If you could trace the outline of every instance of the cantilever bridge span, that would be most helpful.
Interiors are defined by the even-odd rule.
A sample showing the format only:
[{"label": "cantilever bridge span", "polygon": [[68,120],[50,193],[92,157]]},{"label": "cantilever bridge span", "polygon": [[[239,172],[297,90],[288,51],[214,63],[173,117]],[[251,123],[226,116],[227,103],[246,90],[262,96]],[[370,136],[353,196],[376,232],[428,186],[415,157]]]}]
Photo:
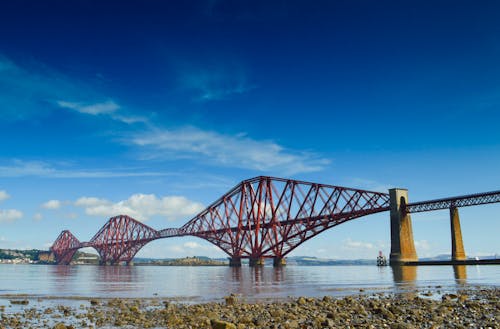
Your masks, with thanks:
[{"label": "cantilever bridge span", "polygon": [[[279,178],[261,176],[243,181],[181,227],[156,230],[126,215],[113,216],[88,242],[80,242],[69,230],[62,231],[51,248],[58,264],[69,264],[74,254],[79,248],[92,247],[98,251],[102,264],[130,263],[137,252],[146,244],[157,239],[185,236],[194,236],[205,239],[222,249],[230,258],[230,266],[241,266],[241,258],[249,258],[251,266],[262,264],[264,258],[274,258],[274,265],[281,265],[284,257],[301,244],[324,231],[342,223],[367,215],[390,210],[393,203],[390,194]],[[403,203],[399,209],[402,214],[419,211],[428,211],[418,207],[426,203],[410,204]],[[477,194],[472,204],[500,202],[500,191],[491,192],[489,198],[477,201]],[[434,206],[441,210],[447,199],[455,207],[463,205],[452,201],[460,199],[467,206],[467,196],[433,201],[445,201]]]}]

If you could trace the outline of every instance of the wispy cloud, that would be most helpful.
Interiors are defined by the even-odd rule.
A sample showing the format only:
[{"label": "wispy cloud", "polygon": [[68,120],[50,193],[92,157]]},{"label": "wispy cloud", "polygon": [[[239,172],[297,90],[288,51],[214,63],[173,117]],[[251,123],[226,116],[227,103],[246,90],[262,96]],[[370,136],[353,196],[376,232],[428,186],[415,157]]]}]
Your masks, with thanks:
[{"label": "wispy cloud", "polygon": [[36,213],[33,215],[33,219],[37,221],[39,221],[43,219],[43,215],[40,213]]},{"label": "wispy cloud", "polygon": [[41,205],[42,207],[46,209],[55,210],[61,208],[62,204],[63,203],[59,200],[49,200]]},{"label": "wispy cloud", "polygon": [[348,250],[372,250],[376,247],[373,243],[360,241],[355,241],[349,238],[344,241],[343,240],[343,244],[342,248]]},{"label": "wispy cloud", "polygon": [[182,89],[192,92],[194,96],[194,100],[204,102],[208,101],[223,100],[241,94],[246,93],[256,87],[249,83],[247,74],[241,65],[229,65],[225,64],[216,66],[209,69],[205,68],[195,68],[191,67],[182,69],[183,71],[179,73],[179,81]]},{"label": "wispy cloud", "polygon": [[7,164],[0,165],[0,177],[22,177],[29,176],[49,178],[109,178],[132,177],[143,177],[166,176],[175,175],[171,173],[155,172],[143,171],[142,168],[115,168],[108,170],[63,169],[55,167],[47,162],[35,161],[25,161],[16,159],[11,161]]},{"label": "wispy cloud", "polygon": [[[21,67],[0,54],[0,108],[6,109],[1,118],[21,119],[58,109],[111,120],[129,125],[143,123],[141,132],[137,134],[138,126],[127,128],[121,141],[144,153],[143,159],[161,159],[165,161],[172,159],[196,159],[214,165],[248,169],[289,175],[299,173],[319,171],[325,168],[331,161],[312,152],[289,149],[273,141],[254,139],[243,134],[237,135],[224,134],[195,127],[185,127],[166,129],[151,121],[147,117],[128,113],[119,102],[103,95],[82,83],[67,77],[41,64]],[[195,93],[197,100],[204,101],[221,99],[246,92],[253,88],[242,66],[226,64],[209,69],[190,69],[179,76],[184,89]],[[44,162],[28,161],[17,161],[17,163],[0,164],[0,177],[35,176],[57,178],[104,178],[121,177],[164,176],[164,173],[152,172],[144,172],[140,170],[95,170],[56,168]]]},{"label": "wispy cloud", "polygon": [[20,219],[23,217],[23,213],[21,211],[14,209],[9,209],[5,210],[0,210],[0,222],[12,222],[16,220]]},{"label": "wispy cloud", "polygon": [[430,243],[426,240],[417,240],[414,242],[417,250],[425,251],[429,251],[431,248],[431,247]]},{"label": "wispy cloud", "polygon": [[0,202],[1,202],[11,197],[10,196],[5,190],[4,190],[0,190]]},{"label": "wispy cloud", "polygon": [[110,114],[116,112],[120,108],[118,104],[111,100],[107,100],[109,101],[99,103],[89,104],[85,104],[72,102],[62,101],[57,101],[57,103],[60,107],[65,108],[71,109],[76,111],[82,113],[93,115]]},{"label": "wispy cloud", "polygon": [[168,220],[175,220],[183,218],[187,219],[203,210],[204,206],[200,203],[192,201],[182,196],[170,196],[158,197],[153,194],[134,194],[125,200],[114,202],[105,199],[93,197],[82,197],[74,202],[75,206],[84,208],[87,215],[103,217],[115,216],[121,214],[125,214],[143,222],[153,216],[164,216]]},{"label": "wispy cloud", "polygon": [[[436,256],[436,251],[434,247],[426,240],[415,240],[414,242],[416,251],[419,256],[422,257],[427,257]],[[441,254],[442,253],[437,253],[437,254]],[[445,254],[447,253],[446,251]]]},{"label": "wispy cloud", "polygon": [[206,161],[216,164],[231,167],[236,167],[261,171],[276,171],[287,174],[293,174],[301,172],[310,172],[322,170],[330,161],[309,152],[296,152],[289,150],[278,144],[270,141],[258,141],[242,135],[225,135],[215,132],[202,130],[194,127],[188,127],[174,130],[158,129],[135,135],[125,142],[146,148],[147,158],[169,157],[167,158],[202,158]]},{"label": "wispy cloud", "polygon": [[118,113],[121,108],[119,104],[112,100],[108,100],[103,102],[89,103],[82,103],[59,100],[55,102],[61,108],[73,110],[80,113],[85,114],[97,116],[98,115],[109,117],[110,119],[121,122],[126,124],[145,123],[149,123],[149,119],[143,116],[131,115],[130,114]]},{"label": "wispy cloud", "polygon": [[102,115],[116,121],[128,124],[140,122],[147,122],[147,118],[135,115],[131,115],[123,111],[118,103],[104,96],[97,90],[81,81],[67,76],[41,63],[32,62],[31,65],[19,65],[0,53],[0,108],[2,108],[2,120],[22,120],[33,117],[40,117],[58,108],[69,109],[83,114],[94,115]]},{"label": "wispy cloud", "polygon": [[84,88],[81,83],[73,80],[55,71],[40,63],[35,63],[31,62],[21,66],[1,54],[0,55],[0,108],[2,108],[2,120],[23,120],[34,116],[41,117],[54,109],[52,103],[63,95],[70,97],[77,97],[85,99],[93,99],[96,95],[88,88]]}]

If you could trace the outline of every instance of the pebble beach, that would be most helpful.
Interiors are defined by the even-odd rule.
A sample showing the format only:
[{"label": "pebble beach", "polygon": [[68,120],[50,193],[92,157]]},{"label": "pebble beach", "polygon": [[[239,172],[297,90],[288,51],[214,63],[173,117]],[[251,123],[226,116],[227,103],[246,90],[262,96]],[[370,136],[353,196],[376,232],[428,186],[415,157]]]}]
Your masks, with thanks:
[{"label": "pebble beach", "polygon": [[209,328],[217,329],[252,328],[274,329],[283,328],[291,329],[322,328],[498,328],[500,323],[500,290],[495,287],[482,288],[478,287],[463,289],[454,293],[441,293],[435,290],[418,290],[401,293],[386,293],[382,292],[341,297],[325,296],[321,298],[300,297],[277,301],[245,302],[243,296],[231,295],[218,302],[192,304],[158,298],[138,299],[77,299],[70,302],[52,301],[42,298],[32,299],[25,296],[12,296],[9,300],[9,305],[0,307],[0,328],[53,328],[57,329],[82,328]]}]

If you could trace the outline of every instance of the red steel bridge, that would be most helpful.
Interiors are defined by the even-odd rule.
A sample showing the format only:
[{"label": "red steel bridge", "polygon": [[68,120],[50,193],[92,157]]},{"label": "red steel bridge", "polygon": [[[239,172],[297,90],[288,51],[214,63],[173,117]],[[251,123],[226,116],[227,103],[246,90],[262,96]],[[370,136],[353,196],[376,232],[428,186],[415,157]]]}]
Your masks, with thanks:
[{"label": "red steel bridge", "polygon": [[[194,236],[207,240],[222,249],[230,258],[230,266],[240,266],[242,257],[249,259],[251,266],[262,264],[264,258],[274,258],[274,265],[280,265],[283,261],[283,257],[303,243],[324,231],[338,225],[363,216],[390,210],[390,194],[287,179],[261,176],[243,181],[181,227],[156,230],[126,215],[113,216],[88,242],[81,242],[68,230],[62,231],[50,249],[53,253],[58,264],[69,264],[76,251],[81,248],[92,247],[98,251],[102,264],[130,263],[137,252],[146,244],[156,239],[185,236]],[[402,205],[401,212],[407,213],[500,202],[500,191]]]}]

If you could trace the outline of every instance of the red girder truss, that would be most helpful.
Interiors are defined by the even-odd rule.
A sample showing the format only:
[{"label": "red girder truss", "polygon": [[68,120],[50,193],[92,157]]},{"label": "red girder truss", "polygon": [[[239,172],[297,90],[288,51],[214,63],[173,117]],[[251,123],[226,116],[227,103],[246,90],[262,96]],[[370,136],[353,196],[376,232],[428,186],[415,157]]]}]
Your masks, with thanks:
[{"label": "red girder truss", "polygon": [[126,215],[119,215],[121,216],[112,217],[96,234],[90,241],[89,245],[96,249],[100,255],[102,264],[116,264],[122,262],[130,263],[135,255],[144,245],[153,240],[159,238],[158,232],[152,228]]},{"label": "red girder truss", "polygon": [[[156,239],[189,235],[202,238],[218,246],[232,258],[247,258],[284,257],[299,245],[326,230],[347,221],[367,215],[389,210],[389,195],[384,193],[278,178],[260,176],[242,182],[228,192],[180,228],[169,228],[158,231],[126,215],[113,216],[89,242],[80,242],[69,230],[62,231],[51,248],[58,264],[69,264],[74,254],[79,248],[92,247],[98,251],[102,264],[130,263],[137,252],[146,244]],[[500,191],[413,203],[406,205],[407,212],[417,212],[490,203],[500,202]]]},{"label": "red girder truss", "polygon": [[52,253],[53,253],[57,263],[66,265],[70,263],[76,251],[81,248],[81,244],[79,240],[68,230],[63,230],[60,234],[50,249]]},{"label": "red girder truss", "polygon": [[183,235],[193,235],[207,240],[218,246],[230,256],[237,258],[283,257],[303,242],[330,228],[355,218],[387,210],[389,205],[389,194],[321,184],[261,176],[242,182],[194,218],[179,229]]}]

